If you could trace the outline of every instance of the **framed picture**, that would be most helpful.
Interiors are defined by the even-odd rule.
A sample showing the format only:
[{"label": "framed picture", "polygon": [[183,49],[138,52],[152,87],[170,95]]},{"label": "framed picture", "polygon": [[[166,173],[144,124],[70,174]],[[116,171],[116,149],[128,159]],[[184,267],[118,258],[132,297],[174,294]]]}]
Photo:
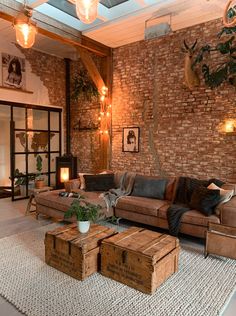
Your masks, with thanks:
[{"label": "framed picture", "polygon": [[13,55],[5,54],[7,53],[2,53],[2,82],[3,86],[8,87],[14,89],[20,89],[24,90],[26,89],[25,78],[25,59]]},{"label": "framed picture", "polygon": [[122,143],[123,141],[122,147],[122,151],[125,152],[139,152],[139,144],[140,132],[140,128],[138,127],[125,127],[127,128],[123,128],[123,134]]}]

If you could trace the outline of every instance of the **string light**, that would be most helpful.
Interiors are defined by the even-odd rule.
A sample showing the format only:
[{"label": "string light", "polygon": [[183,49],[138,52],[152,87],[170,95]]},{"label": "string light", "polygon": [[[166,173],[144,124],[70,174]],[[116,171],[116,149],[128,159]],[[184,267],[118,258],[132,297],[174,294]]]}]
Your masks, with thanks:
[{"label": "string light", "polygon": [[111,104],[108,103],[108,99],[107,96],[108,92],[108,88],[105,86],[103,86],[100,91],[101,91],[101,95],[100,99],[101,103],[101,110],[100,115],[98,119],[100,122],[100,129],[99,131],[100,135],[108,135],[109,133],[110,120],[110,116]]}]

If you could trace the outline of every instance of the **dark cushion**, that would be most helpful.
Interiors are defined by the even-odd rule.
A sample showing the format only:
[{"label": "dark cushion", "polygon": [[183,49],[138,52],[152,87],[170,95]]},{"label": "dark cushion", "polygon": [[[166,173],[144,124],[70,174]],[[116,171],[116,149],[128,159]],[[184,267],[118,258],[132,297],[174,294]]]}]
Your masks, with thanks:
[{"label": "dark cushion", "polygon": [[135,178],[132,194],[130,195],[136,196],[154,198],[162,200],[164,199],[165,190],[167,182],[167,179],[156,179],[145,177],[146,176],[137,175]]},{"label": "dark cushion", "polygon": [[114,174],[100,174],[98,175],[84,175],[85,183],[85,191],[107,191],[110,189],[115,187],[114,180]]},{"label": "dark cushion", "polygon": [[205,188],[207,187],[199,186],[193,192],[192,197],[191,195],[190,207],[199,211],[205,215],[209,217],[212,213],[213,214],[215,206],[220,202],[220,190],[212,190]]}]

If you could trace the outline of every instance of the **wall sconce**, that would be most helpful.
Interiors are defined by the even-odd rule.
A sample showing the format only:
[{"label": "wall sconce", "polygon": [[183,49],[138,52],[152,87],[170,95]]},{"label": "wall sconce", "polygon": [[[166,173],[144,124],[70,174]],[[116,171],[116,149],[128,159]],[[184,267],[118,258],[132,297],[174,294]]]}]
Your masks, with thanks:
[{"label": "wall sconce", "polygon": [[226,120],[225,125],[225,132],[227,133],[231,133],[235,132],[235,125],[234,120]]}]

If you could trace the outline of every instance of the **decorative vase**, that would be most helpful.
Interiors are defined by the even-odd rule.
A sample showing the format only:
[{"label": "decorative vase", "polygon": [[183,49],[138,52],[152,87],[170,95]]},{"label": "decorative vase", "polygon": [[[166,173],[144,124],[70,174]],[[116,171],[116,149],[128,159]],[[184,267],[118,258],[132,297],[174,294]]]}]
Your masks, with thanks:
[{"label": "decorative vase", "polygon": [[77,226],[80,233],[87,233],[89,231],[90,225],[90,221],[77,221]]},{"label": "decorative vase", "polygon": [[36,180],[35,183],[35,187],[36,189],[40,189],[44,187],[44,180]]}]

